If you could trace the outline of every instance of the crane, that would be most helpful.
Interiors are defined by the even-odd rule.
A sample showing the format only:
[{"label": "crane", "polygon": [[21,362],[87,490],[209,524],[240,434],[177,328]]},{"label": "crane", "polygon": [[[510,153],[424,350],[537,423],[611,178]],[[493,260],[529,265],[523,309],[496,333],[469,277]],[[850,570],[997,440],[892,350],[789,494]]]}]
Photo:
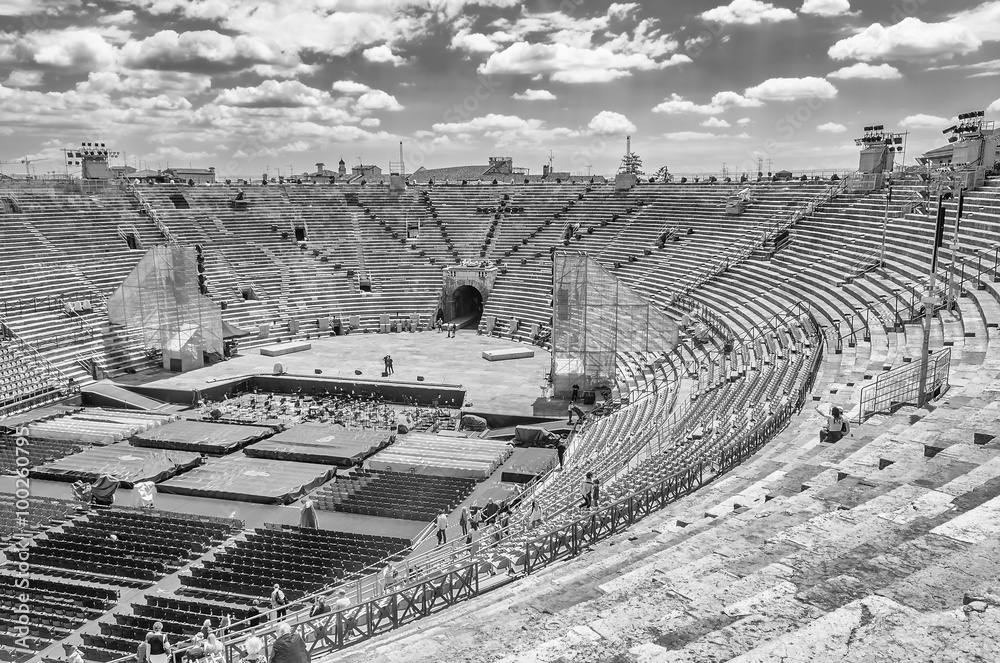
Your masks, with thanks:
[{"label": "crane", "polygon": [[30,166],[33,163],[41,161],[45,161],[48,159],[28,159],[27,157],[15,160],[4,160],[0,161],[0,165],[24,164],[26,168],[26,174],[29,178],[31,177]]}]

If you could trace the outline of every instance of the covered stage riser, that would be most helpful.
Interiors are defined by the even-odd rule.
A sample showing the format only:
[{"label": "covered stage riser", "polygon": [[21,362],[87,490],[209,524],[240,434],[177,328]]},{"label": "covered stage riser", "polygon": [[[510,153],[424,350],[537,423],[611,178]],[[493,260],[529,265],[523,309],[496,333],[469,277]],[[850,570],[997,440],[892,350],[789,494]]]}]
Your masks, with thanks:
[{"label": "covered stage riser", "polygon": [[208,454],[227,454],[270,436],[274,432],[268,427],[216,423],[204,421],[180,420],[150,431],[137,434],[132,440],[133,446],[142,447],[191,451]]},{"label": "covered stage riser", "polygon": [[269,504],[289,504],[332,478],[336,472],[335,468],[323,465],[234,456],[209,460],[205,465],[185,474],[159,484],[157,490],[164,493],[197,496]]},{"label": "covered stage riser", "polygon": [[136,448],[125,442],[101,447],[93,447],[67,457],[31,469],[31,478],[71,482],[81,480],[91,483],[103,475],[112,475],[126,488],[137,482],[144,481],[158,482],[195,467],[201,463],[200,454],[184,451]]},{"label": "covered stage riser", "polygon": [[383,430],[366,430],[326,424],[303,423],[275,435],[269,439],[247,448],[245,454],[251,457],[335,465],[342,467],[349,467],[388,445],[394,436],[393,431]]}]

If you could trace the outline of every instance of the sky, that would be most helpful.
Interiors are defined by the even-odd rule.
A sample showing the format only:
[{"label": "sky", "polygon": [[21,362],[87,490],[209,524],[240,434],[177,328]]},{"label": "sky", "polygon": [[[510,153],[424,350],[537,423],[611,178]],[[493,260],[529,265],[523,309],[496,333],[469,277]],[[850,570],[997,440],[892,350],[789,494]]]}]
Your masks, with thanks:
[{"label": "sky", "polygon": [[[512,156],[515,165],[539,174],[550,158],[556,171],[609,174],[618,169],[628,134],[649,175],[665,165],[673,173],[755,172],[758,157],[771,170],[853,169],[859,162],[854,142],[866,125],[882,124],[890,131],[909,131],[906,160],[943,143],[941,131],[960,113],[980,109],[1000,121],[1000,0],[662,0],[640,3],[591,0],[21,0],[0,0],[0,160],[30,159],[35,174],[67,172],[61,149],[99,141],[123,155],[112,162],[142,167],[215,167],[220,178],[315,171],[315,163],[377,164],[386,171],[403,141],[406,170],[487,163],[490,156]],[[24,165],[6,164],[2,172],[23,171]]]}]

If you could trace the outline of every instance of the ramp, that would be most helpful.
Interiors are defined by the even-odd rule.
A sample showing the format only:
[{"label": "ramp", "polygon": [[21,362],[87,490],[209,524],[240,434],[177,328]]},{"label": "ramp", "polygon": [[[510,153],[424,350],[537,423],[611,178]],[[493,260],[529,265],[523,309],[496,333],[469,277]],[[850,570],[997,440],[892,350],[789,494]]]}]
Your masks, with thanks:
[{"label": "ramp", "polygon": [[158,411],[171,410],[171,406],[162,401],[138,394],[110,382],[99,382],[80,389],[87,406],[94,406],[114,408]]}]

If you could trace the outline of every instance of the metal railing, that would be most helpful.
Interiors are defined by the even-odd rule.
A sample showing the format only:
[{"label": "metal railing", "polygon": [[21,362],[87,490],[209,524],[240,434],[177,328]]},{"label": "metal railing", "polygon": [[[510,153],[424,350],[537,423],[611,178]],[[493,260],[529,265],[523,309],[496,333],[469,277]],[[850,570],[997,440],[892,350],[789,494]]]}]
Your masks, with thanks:
[{"label": "metal railing", "polygon": [[[920,360],[881,374],[876,377],[874,382],[862,388],[857,423],[862,423],[875,413],[891,411],[894,406],[905,404],[922,402],[920,391]],[[947,389],[951,362],[951,348],[946,348],[929,357],[927,395],[940,393]]]},{"label": "metal railing", "polygon": [[845,191],[849,180],[845,178],[825,190],[809,202],[802,205],[787,215],[766,224],[758,236],[757,232],[746,233],[742,239],[704,267],[693,274],[683,287],[671,294],[671,299],[686,295],[718,275],[748,259],[752,254],[762,249],[768,241],[772,240],[780,233],[789,228],[803,218],[812,214],[822,205],[830,202]]}]

